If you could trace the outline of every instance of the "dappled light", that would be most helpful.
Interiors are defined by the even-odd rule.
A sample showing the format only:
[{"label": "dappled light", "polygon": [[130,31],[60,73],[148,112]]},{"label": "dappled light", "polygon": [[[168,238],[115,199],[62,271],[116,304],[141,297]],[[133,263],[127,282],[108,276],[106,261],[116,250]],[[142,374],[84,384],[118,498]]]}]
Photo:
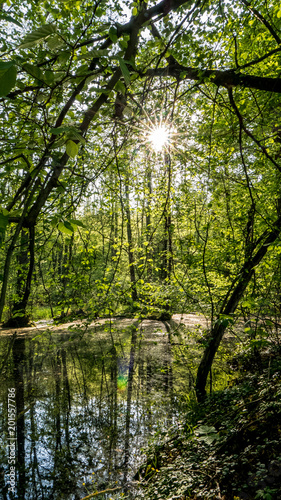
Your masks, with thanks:
[{"label": "dappled light", "polygon": [[60,0],[6,0],[0,7],[0,351],[1,493],[5,499],[40,500],[80,500],[97,497],[103,500],[172,500],[235,500],[279,500],[281,488],[280,408],[281,282],[281,147],[280,102],[281,6],[277,0],[206,1],[184,0],[88,1]]}]

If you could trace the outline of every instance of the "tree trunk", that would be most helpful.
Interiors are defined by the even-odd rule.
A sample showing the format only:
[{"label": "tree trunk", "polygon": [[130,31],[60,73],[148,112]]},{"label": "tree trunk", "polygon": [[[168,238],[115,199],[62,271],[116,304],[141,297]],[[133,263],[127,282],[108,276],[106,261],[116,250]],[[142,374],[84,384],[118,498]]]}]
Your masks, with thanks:
[{"label": "tree trunk", "polygon": [[[152,175],[150,165],[148,161],[147,178],[147,191],[148,191],[146,203],[146,240],[150,242],[151,232],[151,210],[152,188]],[[147,249],[147,270],[146,274],[148,283],[151,280],[152,276],[152,268],[151,264],[152,252],[150,248],[150,244],[149,242],[149,246]]]},{"label": "tree trunk", "polygon": [[213,362],[214,357],[218,349],[223,336],[228,324],[228,319],[223,317],[234,313],[247,287],[251,280],[255,268],[262,260],[266,254],[269,247],[278,237],[281,231],[281,217],[279,217],[272,226],[274,228],[270,231],[266,229],[255,245],[262,244],[255,254],[246,260],[243,265],[226,296],[217,319],[212,328],[209,334],[208,343],[205,350],[197,371],[196,388],[196,395],[199,402],[204,400],[206,396],[206,388],[207,378]]},{"label": "tree trunk", "polygon": [[35,231],[33,225],[29,229],[23,228],[21,232],[20,249],[18,257],[18,270],[16,286],[16,294],[17,298],[14,303],[11,317],[5,324],[6,327],[14,328],[27,326],[30,322],[29,317],[26,311],[27,306],[31,290],[31,285],[34,266],[34,261]]},{"label": "tree trunk", "polygon": [[126,209],[127,227],[128,250],[129,263],[130,275],[131,286],[131,290],[132,302],[136,302],[138,298],[137,294],[136,285],[135,261],[132,245],[132,232],[131,221],[129,201],[129,191],[128,180],[127,178],[125,185],[126,206],[125,211]]}]

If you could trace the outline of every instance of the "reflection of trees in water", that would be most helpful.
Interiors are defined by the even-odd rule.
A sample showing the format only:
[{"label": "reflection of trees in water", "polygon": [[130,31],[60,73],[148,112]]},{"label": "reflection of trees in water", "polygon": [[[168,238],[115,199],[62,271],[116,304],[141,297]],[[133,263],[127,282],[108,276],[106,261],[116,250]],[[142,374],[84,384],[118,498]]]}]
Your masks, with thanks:
[{"label": "reflection of trees in water", "polygon": [[111,357],[110,368],[110,373],[111,389],[109,405],[109,424],[110,428],[109,439],[109,448],[108,453],[109,455],[108,468],[110,472],[117,466],[116,459],[116,452],[118,432],[117,424],[118,408],[117,396],[118,386],[118,362],[116,346],[114,344],[109,352]]},{"label": "reflection of trees in water", "polygon": [[71,400],[70,387],[67,368],[66,355],[66,350],[62,348],[57,351],[54,365],[55,393],[54,403],[55,415],[55,447],[53,473],[53,488],[54,492],[62,492],[66,495],[72,492],[76,485],[76,480],[73,469],[73,459],[71,451],[71,442],[69,426],[69,420],[71,409]]},{"label": "reflection of trees in water", "polygon": [[135,356],[137,337],[137,327],[133,327],[131,341],[130,355],[129,364],[128,374],[127,395],[126,421],[126,426],[124,448],[124,482],[127,482],[128,469],[128,465],[130,454],[130,434],[131,412],[131,406],[133,386]]},{"label": "reflection of trees in water", "polygon": [[[114,335],[105,342],[102,338],[72,342],[61,338],[54,343],[54,338],[44,336],[40,339],[20,339],[12,353],[13,365],[7,361],[6,370],[11,372],[18,386],[25,387],[27,391],[18,391],[18,411],[22,416],[18,423],[19,456],[22,466],[21,473],[21,487],[26,484],[26,498],[67,498],[72,493],[82,497],[85,491],[81,485],[94,470],[99,486],[108,485],[110,480],[121,480],[125,483],[129,480],[136,455],[159,418],[168,423],[170,402],[173,397],[173,383],[170,346],[164,337],[157,336],[154,343],[152,333],[141,335],[136,325],[130,332]],[[28,409],[24,415],[24,406]]]},{"label": "reflection of trees in water", "polygon": [[27,398],[30,409],[29,411],[30,421],[30,452],[29,457],[30,461],[29,470],[29,483],[31,486],[32,494],[34,498],[40,498],[40,493],[42,497],[44,490],[41,475],[39,471],[39,466],[40,466],[37,454],[38,433],[37,432],[35,408],[36,400],[34,392],[34,388],[36,385],[36,380],[37,376],[40,372],[38,365],[39,364],[34,362],[35,342],[28,342],[27,347],[26,360]]}]

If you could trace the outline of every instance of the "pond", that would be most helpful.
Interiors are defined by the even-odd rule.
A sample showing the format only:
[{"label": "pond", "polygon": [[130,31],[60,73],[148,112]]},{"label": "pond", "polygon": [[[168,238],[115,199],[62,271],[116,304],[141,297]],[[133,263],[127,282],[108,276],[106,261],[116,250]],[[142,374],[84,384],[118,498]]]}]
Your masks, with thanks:
[{"label": "pond", "polygon": [[119,494],[123,492],[131,498],[142,498],[136,493],[137,482],[133,479],[141,460],[141,451],[151,437],[176,422],[180,416],[181,394],[189,394],[193,381],[193,376],[184,355],[175,356],[170,340],[169,325],[163,322],[146,320],[139,322],[132,320],[98,322],[93,329],[76,325],[68,330],[57,332],[51,329],[39,330],[22,335],[0,336],[0,349],[1,395],[0,414],[2,430],[0,444],[0,460],[1,464],[0,489],[3,499],[56,499],[79,500],[93,492],[108,489],[114,490],[96,498],[122,498]]}]

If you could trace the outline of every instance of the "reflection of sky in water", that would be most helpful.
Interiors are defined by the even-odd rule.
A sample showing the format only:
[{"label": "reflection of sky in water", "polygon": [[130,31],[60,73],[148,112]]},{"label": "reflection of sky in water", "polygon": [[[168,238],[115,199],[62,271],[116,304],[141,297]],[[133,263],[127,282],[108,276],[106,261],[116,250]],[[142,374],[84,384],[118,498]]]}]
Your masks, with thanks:
[{"label": "reflection of sky in water", "polygon": [[[140,450],[147,442],[151,434],[161,427],[167,428],[172,422],[176,413],[173,385],[176,376],[172,371],[172,363],[170,349],[166,339],[156,345],[142,341],[143,349],[139,343],[133,358],[134,369],[130,371],[130,341],[125,356],[121,356],[111,346],[108,338],[108,343],[103,342],[103,354],[96,342],[89,341],[84,345],[66,343],[46,355],[46,345],[40,349],[40,342],[35,347],[41,362],[40,370],[28,377],[29,362],[25,362],[23,373],[25,388],[24,394],[25,414],[24,434],[25,438],[25,466],[28,478],[25,499],[78,499],[98,489],[103,489],[132,479],[140,460]],[[7,454],[4,435],[0,451],[0,459],[7,473]],[[25,342],[25,354],[30,357],[31,339]],[[5,405],[1,405],[1,422],[6,421]],[[13,380],[12,362],[8,379]],[[92,477],[96,482],[93,488]]]},{"label": "reflection of sky in water", "polygon": [[[70,438],[66,444],[66,432],[62,421],[60,450],[67,461],[67,446],[72,458],[64,465],[71,467],[71,471],[79,475],[78,485],[82,486],[83,482],[88,483],[93,471],[97,480],[102,481],[119,481],[123,476],[123,470],[125,458],[126,422],[127,405],[125,401],[118,403],[116,421],[117,434],[114,439],[110,433],[111,422],[108,413],[108,406],[106,402],[101,403],[95,398],[90,398],[87,404],[87,410],[77,402],[68,414],[68,421]],[[38,464],[37,474],[41,477],[43,489],[52,489],[54,481],[50,479],[56,466],[54,458],[54,451],[57,445],[54,435],[50,430],[53,426],[51,419],[52,407],[46,402],[37,401],[34,407],[34,420],[36,424],[36,456]],[[147,435],[157,429],[159,423],[168,420],[163,414],[163,407],[153,404],[148,406],[144,400],[144,404],[132,402],[130,410],[130,426],[129,430],[130,444],[130,455],[128,464],[129,472],[134,473],[136,465],[140,459],[140,449],[147,440]],[[32,454],[31,423],[27,412],[25,429],[26,441],[26,466],[28,470],[33,466],[29,458]]]}]

